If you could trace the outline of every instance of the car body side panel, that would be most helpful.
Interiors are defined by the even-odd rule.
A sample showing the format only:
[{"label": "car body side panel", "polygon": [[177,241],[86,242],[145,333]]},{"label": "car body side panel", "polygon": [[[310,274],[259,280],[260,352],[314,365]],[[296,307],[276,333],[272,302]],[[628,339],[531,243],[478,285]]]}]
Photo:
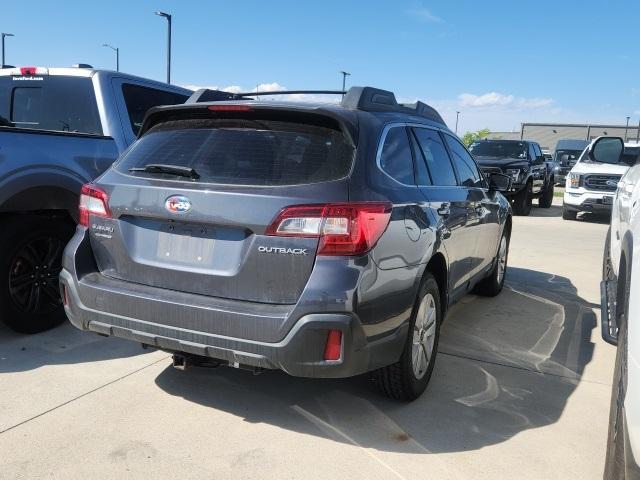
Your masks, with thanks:
[{"label": "car body side panel", "polygon": [[[619,184],[612,218],[611,239],[611,257],[614,270],[619,279],[620,260],[623,254],[628,262],[629,288],[629,305],[627,331],[627,386],[624,407],[629,443],[635,459],[640,459],[640,278],[640,225],[640,166],[635,166],[628,171]],[[618,288],[623,287],[619,284]]]},{"label": "car body side panel", "polygon": [[0,205],[22,191],[39,186],[51,186],[66,189],[77,195],[81,186],[106,170],[116,158],[118,154],[117,146],[112,138],[69,133],[60,133],[20,130],[0,126],[0,163],[3,167],[0,171]]}]

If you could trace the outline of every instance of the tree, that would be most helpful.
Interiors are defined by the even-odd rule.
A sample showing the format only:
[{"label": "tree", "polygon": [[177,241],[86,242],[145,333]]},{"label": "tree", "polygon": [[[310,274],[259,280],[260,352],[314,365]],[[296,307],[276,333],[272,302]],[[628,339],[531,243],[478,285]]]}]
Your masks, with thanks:
[{"label": "tree", "polygon": [[484,128],[475,132],[467,132],[463,135],[462,140],[466,147],[470,145],[475,141],[483,139],[487,137],[491,133],[488,128]]}]

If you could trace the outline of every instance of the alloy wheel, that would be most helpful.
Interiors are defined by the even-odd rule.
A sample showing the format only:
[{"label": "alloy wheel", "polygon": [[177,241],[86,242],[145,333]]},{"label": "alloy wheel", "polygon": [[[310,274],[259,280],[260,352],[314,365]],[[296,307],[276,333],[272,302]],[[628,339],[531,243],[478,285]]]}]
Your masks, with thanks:
[{"label": "alloy wheel", "polygon": [[433,355],[437,324],[437,309],[435,300],[431,293],[427,293],[423,298],[419,306],[414,326],[412,344],[412,365],[414,374],[417,379],[421,379],[426,374]]}]

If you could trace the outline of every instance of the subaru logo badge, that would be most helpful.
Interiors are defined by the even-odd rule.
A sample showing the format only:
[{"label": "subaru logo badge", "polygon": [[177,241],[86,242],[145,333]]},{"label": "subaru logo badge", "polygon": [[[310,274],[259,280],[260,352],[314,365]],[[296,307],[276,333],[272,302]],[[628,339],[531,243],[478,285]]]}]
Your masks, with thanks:
[{"label": "subaru logo badge", "polygon": [[188,212],[191,208],[191,201],[187,197],[180,195],[175,195],[167,198],[165,202],[165,208],[170,212],[176,214],[182,214]]}]

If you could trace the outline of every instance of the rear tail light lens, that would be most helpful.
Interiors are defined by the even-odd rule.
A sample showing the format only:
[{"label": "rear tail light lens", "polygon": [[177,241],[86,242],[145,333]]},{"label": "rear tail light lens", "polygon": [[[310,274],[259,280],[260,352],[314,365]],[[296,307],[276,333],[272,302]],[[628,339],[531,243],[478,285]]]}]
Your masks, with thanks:
[{"label": "rear tail light lens", "polygon": [[342,332],[339,330],[330,330],[328,333],[324,354],[324,361],[335,361],[340,360],[341,356],[342,346]]},{"label": "rear tail light lens", "polygon": [[267,229],[265,234],[275,236],[320,238],[317,255],[329,255],[333,256],[348,255],[359,255],[367,252],[373,248],[387,227],[391,216],[392,205],[388,202],[364,203],[312,205],[303,205],[287,207],[281,211]]},{"label": "rear tail light lens", "polygon": [[89,224],[89,215],[93,215],[103,217],[110,217],[111,215],[108,204],[108,195],[102,190],[92,184],[85,184],[81,190],[79,208],[79,224],[87,227]]}]

